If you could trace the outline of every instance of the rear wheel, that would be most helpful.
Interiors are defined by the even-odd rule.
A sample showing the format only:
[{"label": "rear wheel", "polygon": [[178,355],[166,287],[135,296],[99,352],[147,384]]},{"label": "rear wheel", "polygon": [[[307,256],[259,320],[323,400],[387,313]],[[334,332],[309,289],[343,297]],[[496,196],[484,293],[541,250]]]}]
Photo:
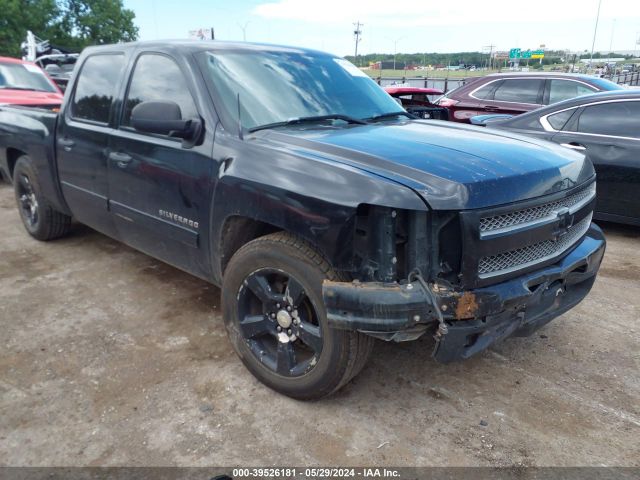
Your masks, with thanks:
[{"label": "rear wheel", "polygon": [[36,172],[28,156],[22,156],[17,161],[13,175],[13,180],[15,195],[21,219],[28,233],[36,239],[46,241],[66,235],[70,229],[71,223],[71,217],[54,209],[42,194]]},{"label": "rear wheel", "polygon": [[292,397],[302,399],[319,398],[330,394],[346,384],[364,366],[373,346],[373,339],[360,333],[332,329],[328,327],[322,295],[322,283],[324,279],[338,279],[338,275],[321,255],[308,244],[289,234],[277,233],[254,240],[243,247],[231,259],[225,273],[223,288],[223,313],[228,334],[235,350],[247,368],[261,381],[275,390]]}]

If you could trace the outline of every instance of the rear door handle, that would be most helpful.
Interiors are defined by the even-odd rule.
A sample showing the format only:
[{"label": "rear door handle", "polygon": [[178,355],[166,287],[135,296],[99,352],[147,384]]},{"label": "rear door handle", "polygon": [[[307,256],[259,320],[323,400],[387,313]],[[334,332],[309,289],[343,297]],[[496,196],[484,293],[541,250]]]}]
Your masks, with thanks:
[{"label": "rear door handle", "polygon": [[110,152],[108,156],[110,160],[115,162],[120,168],[124,168],[131,162],[132,158],[131,156],[125,153],[117,152]]},{"label": "rear door handle", "polygon": [[585,151],[586,147],[583,145],[576,142],[571,142],[567,143],[563,143],[559,145],[569,148],[578,151]]},{"label": "rear door handle", "polygon": [[495,112],[500,110],[500,107],[494,106],[483,106],[485,107],[481,107],[486,111]]},{"label": "rear door handle", "polygon": [[69,152],[75,144],[76,143],[72,140],[67,138],[62,138],[58,139],[58,143],[65,151]]}]

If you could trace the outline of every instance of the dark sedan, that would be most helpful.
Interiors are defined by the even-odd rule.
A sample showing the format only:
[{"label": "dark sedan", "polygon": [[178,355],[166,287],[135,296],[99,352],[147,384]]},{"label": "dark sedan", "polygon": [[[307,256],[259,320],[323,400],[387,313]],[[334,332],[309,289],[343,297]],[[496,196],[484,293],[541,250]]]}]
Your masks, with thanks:
[{"label": "dark sedan", "polygon": [[496,120],[486,124],[487,128],[509,130],[552,141],[573,150],[583,152],[594,164],[597,174],[597,200],[595,217],[604,220],[640,225],[640,90],[623,90],[588,95],[562,102],[525,114],[502,120]]},{"label": "dark sedan", "polygon": [[468,123],[471,117],[485,113],[496,113],[518,115],[554,103],[587,94],[603,91],[618,90],[624,88],[608,80],[586,75],[555,73],[515,73],[494,74],[467,80],[464,85],[449,92],[435,103],[449,109],[449,120]]}]

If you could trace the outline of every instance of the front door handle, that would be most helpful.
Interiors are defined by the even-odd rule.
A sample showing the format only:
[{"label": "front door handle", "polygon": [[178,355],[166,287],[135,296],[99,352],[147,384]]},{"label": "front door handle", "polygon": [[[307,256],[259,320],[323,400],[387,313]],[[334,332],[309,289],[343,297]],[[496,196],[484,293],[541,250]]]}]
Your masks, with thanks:
[{"label": "front door handle", "polygon": [[494,106],[488,105],[490,106],[485,106],[482,108],[486,111],[491,112],[499,111],[500,109],[500,107]]},{"label": "front door handle", "polygon": [[578,151],[583,151],[587,150],[585,146],[576,142],[570,142],[568,143],[562,143],[561,146],[569,148]]},{"label": "front door handle", "polygon": [[125,168],[131,162],[132,158],[131,156],[125,153],[119,152],[110,152],[108,156],[110,160],[115,162],[119,168]]},{"label": "front door handle", "polygon": [[76,144],[73,140],[64,137],[59,139],[58,140],[58,144],[67,152],[71,151],[72,147]]}]

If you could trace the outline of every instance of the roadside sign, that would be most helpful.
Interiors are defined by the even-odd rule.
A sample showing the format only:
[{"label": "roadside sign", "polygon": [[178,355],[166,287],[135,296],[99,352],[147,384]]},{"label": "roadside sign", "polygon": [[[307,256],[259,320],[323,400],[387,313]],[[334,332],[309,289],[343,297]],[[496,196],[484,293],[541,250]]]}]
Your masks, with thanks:
[{"label": "roadside sign", "polygon": [[214,40],[214,28],[200,28],[196,30],[191,30],[188,32],[189,36],[189,39],[196,40]]},{"label": "roadside sign", "polygon": [[522,50],[518,48],[514,48],[509,50],[509,59],[539,59],[544,58],[544,50],[540,49],[536,50]]}]

